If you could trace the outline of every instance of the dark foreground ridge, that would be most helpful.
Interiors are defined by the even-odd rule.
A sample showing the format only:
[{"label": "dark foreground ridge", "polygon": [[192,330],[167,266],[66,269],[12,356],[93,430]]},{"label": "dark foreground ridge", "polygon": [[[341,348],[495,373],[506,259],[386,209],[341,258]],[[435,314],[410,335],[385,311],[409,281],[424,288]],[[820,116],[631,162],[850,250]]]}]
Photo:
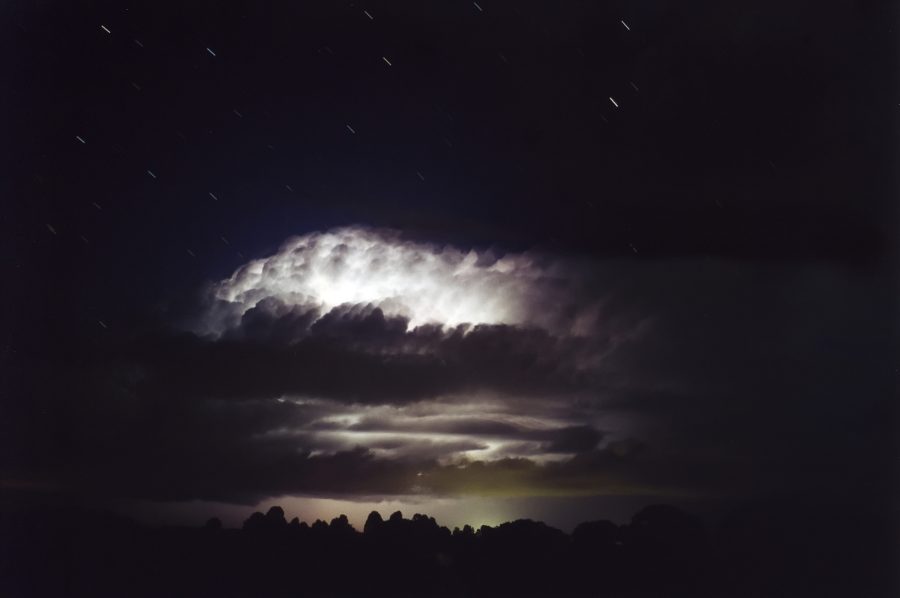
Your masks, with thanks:
[{"label": "dark foreground ridge", "polygon": [[893,555],[885,528],[867,516],[756,507],[734,512],[711,530],[698,519],[674,507],[659,505],[642,509],[624,526],[605,521],[583,522],[570,535],[536,521],[519,520],[492,527],[446,529],[429,516],[417,514],[406,520],[398,511],[385,521],[377,511],[370,514],[361,533],[342,515],[328,522],[287,521],[280,506],[251,516],[240,529],[226,529],[214,518],[203,527],[145,527],[123,517],[80,511],[29,512],[3,515],[0,561],[0,595],[8,597],[42,596],[141,597],[197,596],[271,597],[280,596],[482,596],[739,597],[814,596],[891,596]]}]

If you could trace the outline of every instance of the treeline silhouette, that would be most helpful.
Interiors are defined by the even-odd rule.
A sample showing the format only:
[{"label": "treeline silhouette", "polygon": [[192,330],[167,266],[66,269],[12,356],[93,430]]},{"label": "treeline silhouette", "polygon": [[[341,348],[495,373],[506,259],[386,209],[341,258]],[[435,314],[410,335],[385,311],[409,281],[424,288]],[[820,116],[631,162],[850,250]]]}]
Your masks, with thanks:
[{"label": "treeline silhouette", "polygon": [[82,511],[24,512],[3,515],[0,561],[0,595],[7,597],[60,596],[125,597],[438,596],[778,597],[799,596],[887,596],[892,595],[893,552],[882,524],[859,513],[756,507],[736,511],[710,530],[695,516],[668,505],[645,507],[624,526],[597,520],[580,524],[569,534],[532,520],[519,520],[492,527],[449,529],[420,513],[407,520],[398,511],[385,520],[377,511],[370,514],[362,531],[354,529],[343,514],[329,522],[287,521],[280,506],[250,516],[240,529],[224,529],[218,519],[210,519],[204,527],[149,527],[115,515]]}]

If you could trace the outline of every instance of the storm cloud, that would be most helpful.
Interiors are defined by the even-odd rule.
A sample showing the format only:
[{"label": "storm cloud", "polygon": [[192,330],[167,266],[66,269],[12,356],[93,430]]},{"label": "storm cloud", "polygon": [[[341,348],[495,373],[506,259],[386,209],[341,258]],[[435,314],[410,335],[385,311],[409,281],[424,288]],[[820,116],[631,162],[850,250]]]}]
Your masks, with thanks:
[{"label": "storm cloud", "polygon": [[[662,260],[639,263],[527,252],[496,255],[404,241],[395,232],[350,228],[292,239],[275,256],[252,261],[225,280],[209,284],[183,329],[155,327],[85,353],[75,367],[34,383],[56,428],[41,428],[48,415],[35,412],[35,426],[9,432],[6,442],[27,436],[46,479],[81,492],[153,500],[210,500],[248,504],[284,495],[356,498],[411,496],[749,496],[764,486],[768,492],[812,492],[863,485],[878,470],[884,443],[861,434],[887,408],[881,390],[889,379],[890,363],[875,358],[890,342],[878,316],[889,299],[876,275],[847,266],[812,262],[773,264],[711,260]],[[58,470],[60,443],[65,449],[65,468]],[[329,279],[345,290],[329,291]]]},{"label": "storm cloud", "polygon": [[219,335],[253,324],[255,309],[277,316],[304,319],[303,314],[326,314],[339,307],[373,305],[389,316],[403,316],[412,328],[429,324],[448,326],[488,324],[526,325],[569,334],[590,331],[599,307],[582,291],[583,275],[572,262],[533,252],[497,254],[490,250],[478,251],[405,240],[398,231],[350,226],[323,233],[314,233],[287,240],[275,255],[248,262],[227,279],[210,287],[211,304],[194,325],[198,331]]}]

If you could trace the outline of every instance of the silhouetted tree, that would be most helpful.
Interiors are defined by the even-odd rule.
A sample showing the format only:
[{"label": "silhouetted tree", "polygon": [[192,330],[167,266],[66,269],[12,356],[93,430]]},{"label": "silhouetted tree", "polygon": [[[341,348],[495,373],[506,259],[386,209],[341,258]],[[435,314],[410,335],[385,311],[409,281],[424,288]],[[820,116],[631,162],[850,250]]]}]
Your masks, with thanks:
[{"label": "silhouetted tree", "polygon": [[249,518],[245,520],[242,526],[242,530],[253,532],[261,531],[266,528],[265,517],[261,512],[253,512]]},{"label": "silhouetted tree", "polygon": [[284,510],[279,506],[272,506],[267,512],[265,516],[265,524],[269,530],[277,530],[285,528],[287,526],[287,522],[285,518]]},{"label": "silhouetted tree", "polygon": [[378,533],[384,524],[384,521],[381,515],[378,511],[372,511],[369,515],[364,525],[364,533],[368,535]]},{"label": "silhouetted tree", "polygon": [[220,519],[216,517],[212,517],[205,522],[204,528],[208,530],[222,530],[222,523]]},{"label": "silhouetted tree", "polygon": [[288,530],[293,534],[300,533],[303,528],[300,521],[298,517],[293,517],[288,525]]},{"label": "silhouetted tree", "polygon": [[377,512],[370,514],[360,535],[344,515],[309,526],[295,517],[288,525],[280,506],[250,515],[239,530],[224,529],[215,517],[199,528],[143,527],[118,517],[78,512],[3,516],[3,540],[16,549],[0,551],[0,596],[145,597],[177,595],[246,597],[291,596],[551,596],[636,598],[785,596],[831,598],[894,596],[886,582],[892,569],[890,544],[880,539],[879,519],[809,506],[742,509],[723,520],[711,542],[701,521],[680,509],[658,505],[639,511],[626,526],[598,520],[577,525],[571,536],[537,521],[521,520],[474,529],[468,524],[451,532],[424,513],[407,520],[397,511],[385,522]]},{"label": "silhouetted tree", "polygon": [[339,516],[331,520],[330,525],[330,529],[334,531],[342,532],[351,531],[355,531],[345,514],[340,514]]}]

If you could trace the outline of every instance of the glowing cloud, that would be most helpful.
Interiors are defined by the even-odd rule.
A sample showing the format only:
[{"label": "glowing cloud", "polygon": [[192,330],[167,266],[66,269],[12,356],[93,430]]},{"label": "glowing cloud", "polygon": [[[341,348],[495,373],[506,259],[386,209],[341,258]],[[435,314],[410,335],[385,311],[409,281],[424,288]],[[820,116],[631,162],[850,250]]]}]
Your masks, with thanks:
[{"label": "glowing cloud", "polygon": [[215,285],[212,291],[220,309],[211,309],[204,318],[204,330],[218,335],[239,323],[239,317],[263,300],[274,300],[285,306],[316,309],[323,314],[338,306],[349,304],[367,304],[379,307],[386,315],[400,315],[408,318],[410,327],[431,324],[454,326],[461,324],[527,324],[554,330],[559,323],[565,294],[566,277],[560,265],[526,253],[507,254],[498,259],[489,252],[468,251],[403,240],[396,232],[350,227],[291,238],[272,256],[251,261],[240,268],[229,278]]}]

